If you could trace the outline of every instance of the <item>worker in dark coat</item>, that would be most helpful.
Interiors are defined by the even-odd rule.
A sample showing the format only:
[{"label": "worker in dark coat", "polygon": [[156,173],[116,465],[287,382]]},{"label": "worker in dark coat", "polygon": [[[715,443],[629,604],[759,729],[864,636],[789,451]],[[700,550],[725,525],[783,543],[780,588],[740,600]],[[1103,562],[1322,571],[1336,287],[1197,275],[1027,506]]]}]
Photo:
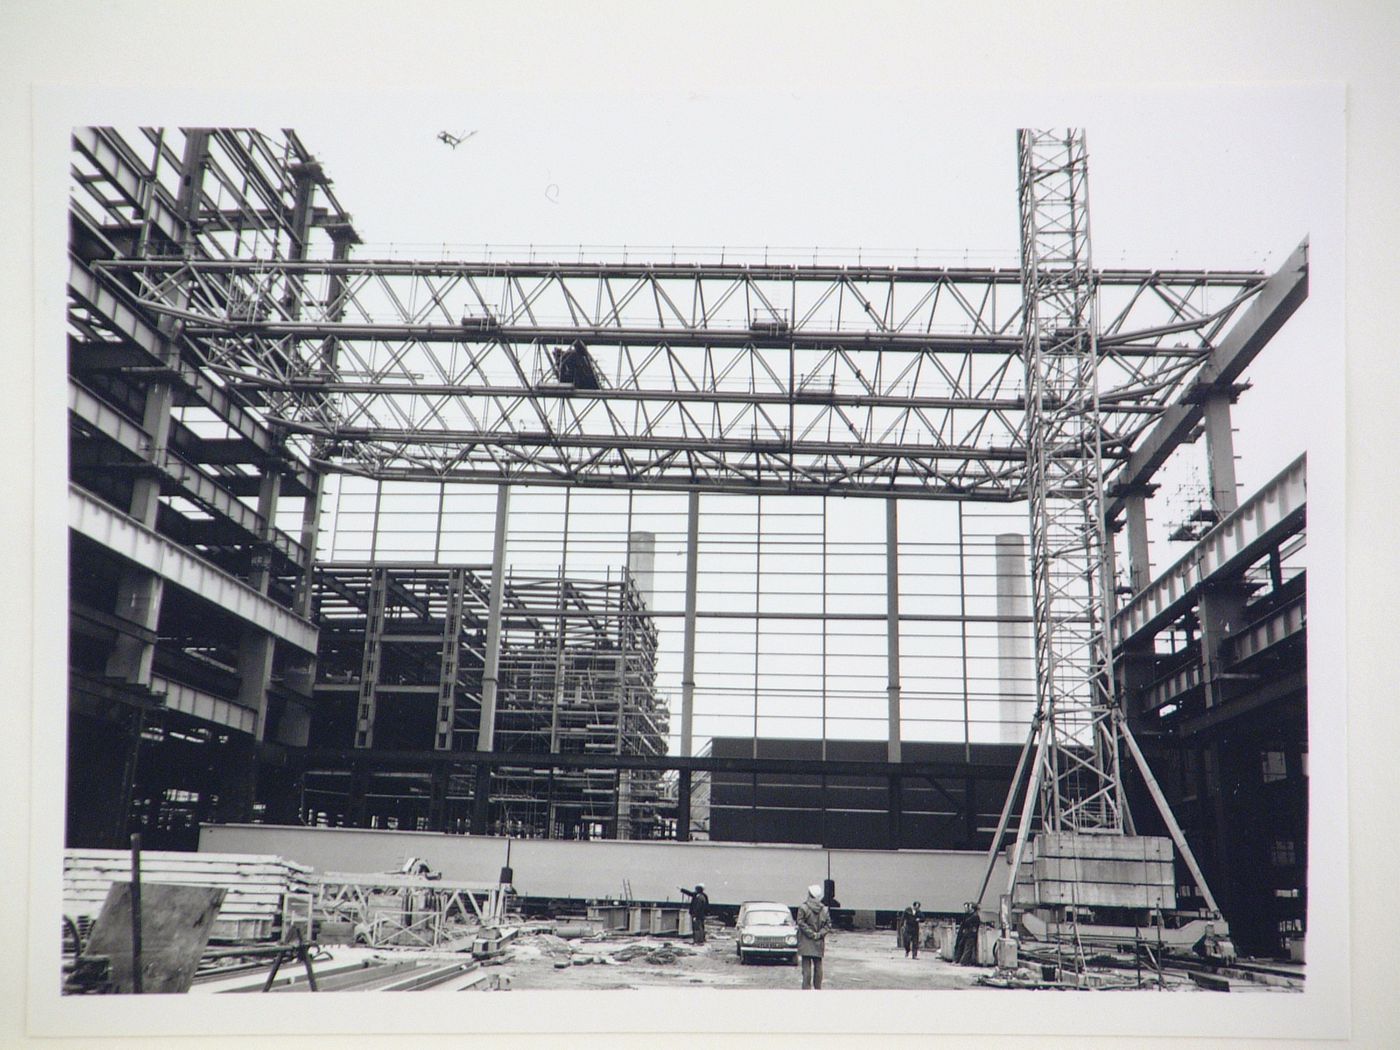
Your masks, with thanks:
[{"label": "worker in dark coat", "polygon": [[981,923],[975,903],[969,902],[966,906],[965,914],[959,925],[955,942],[954,961],[961,965],[975,965],[977,960],[977,949],[978,933]]},{"label": "worker in dark coat", "polygon": [[904,950],[906,957],[911,956],[917,960],[920,944],[920,927],[922,916],[920,902],[915,901],[912,905],[904,910],[899,919],[899,941]]},{"label": "worker in dark coat", "polygon": [[832,927],[829,911],[822,901],[823,889],[820,883],[808,887],[808,898],[797,908],[796,923],[798,930],[798,952],[801,961],[803,989],[821,989],[825,940]]},{"label": "worker in dark coat", "polygon": [[705,921],[708,911],[709,899],[705,892],[703,883],[698,883],[693,891],[681,887],[680,892],[684,895],[690,897],[689,910],[692,922],[694,943],[699,944],[705,943]]}]

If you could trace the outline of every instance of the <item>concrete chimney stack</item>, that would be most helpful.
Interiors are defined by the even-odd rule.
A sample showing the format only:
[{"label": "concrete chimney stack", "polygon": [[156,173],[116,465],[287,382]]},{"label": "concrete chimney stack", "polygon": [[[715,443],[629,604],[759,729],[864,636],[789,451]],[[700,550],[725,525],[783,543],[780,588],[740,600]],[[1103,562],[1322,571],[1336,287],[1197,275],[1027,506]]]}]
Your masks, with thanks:
[{"label": "concrete chimney stack", "polygon": [[[1026,537],[1018,533],[1004,533],[996,535],[996,600],[998,659],[1001,698],[997,707],[997,741],[1005,743],[1023,743],[1032,714],[1035,694],[1035,672],[1031,638],[1033,627],[1028,621],[1031,614],[1029,595],[1029,566],[1026,550]],[[1007,622],[1011,617],[1021,622]]]},{"label": "concrete chimney stack", "polygon": [[627,564],[628,572],[632,579],[646,608],[652,611],[654,598],[654,575],[656,538],[655,533],[647,531],[634,531],[629,534]]}]

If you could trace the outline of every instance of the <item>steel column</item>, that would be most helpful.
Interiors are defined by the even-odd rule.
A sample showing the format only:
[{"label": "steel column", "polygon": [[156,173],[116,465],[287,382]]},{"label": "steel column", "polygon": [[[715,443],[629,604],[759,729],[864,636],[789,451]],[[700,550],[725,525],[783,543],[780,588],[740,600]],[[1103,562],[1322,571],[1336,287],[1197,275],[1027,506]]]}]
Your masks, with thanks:
[{"label": "steel column", "polygon": [[1238,508],[1233,438],[1230,409],[1235,396],[1229,392],[1213,392],[1204,399],[1205,426],[1212,506],[1222,519]]},{"label": "steel column", "polygon": [[885,502],[886,520],[887,668],[887,714],[888,724],[887,757],[890,762],[901,762],[901,704],[899,626],[897,500],[890,498]]},{"label": "steel column", "polygon": [[1126,512],[1129,574],[1129,582],[1133,595],[1137,595],[1148,586],[1151,580],[1150,552],[1147,521],[1147,501],[1149,493],[1138,490],[1126,498]]},{"label": "steel column", "polygon": [[[238,662],[240,678],[239,703],[255,712],[255,739],[260,742],[268,738],[269,731],[268,688],[271,681],[274,652],[274,639],[265,631],[246,628],[240,639]],[[249,585],[260,594],[267,594],[271,571],[271,541],[281,480],[277,473],[270,471],[263,475],[260,481],[257,511],[263,533],[253,551]]]},{"label": "steel column", "polygon": [[377,704],[377,692],[383,641],[383,630],[388,588],[387,570],[377,566],[372,572],[372,579],[366,616],[360,678],[358,689],[355,743],[356,748],[372,748]]},{"label": "steel column", "polygon": [[439,676],[435,749],[450,750],[453,744],[456,715],[456,690],[459,667],[465,591],[466,570],[458,568],[451,571],[445,610]]},{"label": "steel column", "polygon": [[[150,440],[143,457],[157,469],[134,479],[128,514],[138,524],[152,531],[156,525],[163,471],[171,427],[174,390],[168,378],[154,379],[146,386],[142,429]],[[156,631],[164,589],[158,572],[128,564],[119,579],[117,615],[132,619],[145,630]],[[190,222],[198,200],[208,148],[208,132],[187,131],[183,159],[183,177],[177,202],[172,239],[187,253],[191,245]],[[107,673],[132,683],[149,686],[155,645],[125,632],[118,635],[108,658]],[[143,181],[129,165],[104,133],[85,128],[74,140],[76,145],[102,147],[89,155],[98,163],[100,158],[111,160],[113,170],[123,170],[127,179],[136,181],[137,199],[145,198],[149,210],[157,204],[157,195],[139,193]],[[157,353],[164,364],[178,360],[179,321],[163,317],[157,327]],[[188,304],[188,293],[181,280],[173,299],[180,308]]]},{"label": "steel column", "polygon": [[494,750],[495,722],[499,676],[502,604],[506,585],[505,566],[508,525],[510,488],[509,484],[500,484],[497,489],[491,587],[490,593],[482,686],[481,713],[477,745],[478,750],[488,752]]},{"label": "steel column", "polygon": [[691,794],[692,790],[691,775],[691,770],[685,769],[678,772],[676,831],[676,841],[690,841],[691,807]]},{"label": "steel column", "polygon": [[683,652],[680,749],[682,757],[691,757],[693,753],[693,708],[695,685],[695,648],[696,642],[699,493],[693,490],[689,493],[687,508],[687,536],[685,582],[685,612]]}]

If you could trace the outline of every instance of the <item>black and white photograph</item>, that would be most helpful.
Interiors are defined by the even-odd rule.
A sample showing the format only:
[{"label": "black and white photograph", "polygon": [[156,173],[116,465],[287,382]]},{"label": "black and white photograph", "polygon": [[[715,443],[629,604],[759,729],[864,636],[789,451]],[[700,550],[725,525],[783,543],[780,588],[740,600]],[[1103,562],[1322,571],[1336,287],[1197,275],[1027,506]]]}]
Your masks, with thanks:
[{"label": "black and white photograph", "polygon": [[318,89],[300,93],[46,87],[33,95],[35,508],[51,535],[34,547],[36,582],[28,964],[30,1031],[47,1036],[742,1032],[1343,1038],[1351,984],[1346,661],[1346,311],[1346,94],[1337,83],[1284,82],[1023,89],[681,85],[645,92],[553,84]]}]

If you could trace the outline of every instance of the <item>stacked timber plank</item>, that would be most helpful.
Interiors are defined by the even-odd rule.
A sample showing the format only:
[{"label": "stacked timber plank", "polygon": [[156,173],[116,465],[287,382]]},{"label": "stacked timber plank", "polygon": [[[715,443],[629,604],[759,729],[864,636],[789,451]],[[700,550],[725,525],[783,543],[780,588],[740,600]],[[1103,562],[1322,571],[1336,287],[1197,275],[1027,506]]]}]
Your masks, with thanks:
[{"label": "stacked timber plank", "polygon": [[[272,855],[194,853],[166,851],[143,851],[140,858],[142,882],[223,887],[226,891],[224,902],[212,928],[211,940],[263,940],[275,937],[279,919],[305,916],[310,893],[309,868]],[[124,850],[70,849],[64,853],[64,913],[75,920],[98,915],[112,883],[131,881],[131,854]]]}]

